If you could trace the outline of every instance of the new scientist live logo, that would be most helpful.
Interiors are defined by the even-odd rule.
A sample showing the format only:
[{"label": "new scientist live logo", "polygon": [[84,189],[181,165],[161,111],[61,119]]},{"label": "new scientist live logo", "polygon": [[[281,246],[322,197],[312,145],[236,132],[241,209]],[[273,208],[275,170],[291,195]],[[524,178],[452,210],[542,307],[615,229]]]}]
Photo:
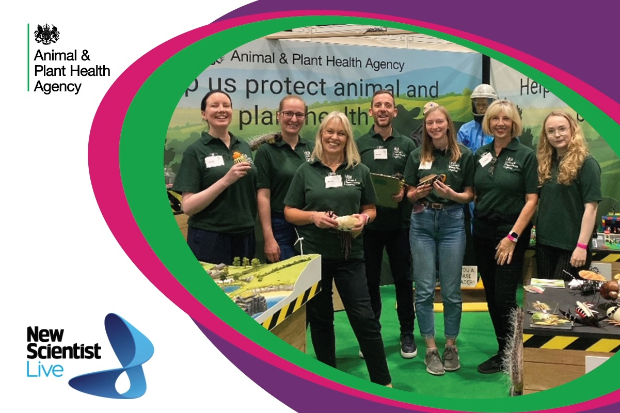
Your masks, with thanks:
[{"label": "new scientist live logo", "polygon": [[[123,368],[100,371],[77,376],[69,380],[69,385],[76,390],[93,395],[110,398],[121,399],[131,399],[141,397],[146,391],[146,382],[142,366],[146,362],[151,358],[154,352],[154,348],[150,340],[124,319],[116,314],[111,313],[106,316],[104,324],[111,346]],[[61,345],[65,329],[42,329],[37,326],[27,327],[27,359],[27,377],[62,377],[64,373],[64,367],[60,364],[54,364],[38,361],[38,364],[31,364],[30,360],[38,359],[101,359],[101,347],[98,343],[87,345],[75,343],[71,345]],[[117,379],[125,372],[130,383],[130,388],[124,393],[119,393],[116,388]]]}]

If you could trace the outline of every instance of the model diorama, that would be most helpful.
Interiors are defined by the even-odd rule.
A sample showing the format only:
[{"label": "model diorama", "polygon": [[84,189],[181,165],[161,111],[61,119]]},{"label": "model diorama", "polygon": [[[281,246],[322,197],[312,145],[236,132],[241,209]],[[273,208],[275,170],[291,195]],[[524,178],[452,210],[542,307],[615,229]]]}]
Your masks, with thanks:
[{"label": "model diorama", "polygon": [[295,306],[289,310],[276,321],[266,328],[272,328],[311,298],[319,291],[320,271],[320,256],[313,254],[293,257],[280,262],[269,264],[263,264],[257,259],[235,258],[231,267],[221,264],[201,263],[203,267],[211,277],[236,304],[258,322],[263,324],[279,311],[294,302]]},{"label": "model diorama", "polygon": [[604,245],[601,249],[620,250],[620,213],[615,213],[615,206],[612,211],[607,215],[602,217],[602,225],[604,237]]},{"label": "model diorama", "polygon": [[[576,301],[574,310],[569,309],[563,310],[543,302],[537,301],[530,303],[532,318],[531,327],[537,327],[572,328],[574,324],[595,327],[600,327],[603,320],[615,325],[620,325],[620,317],[617,311],[620,305],[617,301],[620,289],[619,285],[620,273],[615,275],[613,280],[607,280],[601,275],[593,271],[583,270],[579,272],[579,278],[574,278],[568,285],[569,290],[579,290],[582,297],[591,297],[587,300]],[[561,313],[556,314],[556,309]]]}]

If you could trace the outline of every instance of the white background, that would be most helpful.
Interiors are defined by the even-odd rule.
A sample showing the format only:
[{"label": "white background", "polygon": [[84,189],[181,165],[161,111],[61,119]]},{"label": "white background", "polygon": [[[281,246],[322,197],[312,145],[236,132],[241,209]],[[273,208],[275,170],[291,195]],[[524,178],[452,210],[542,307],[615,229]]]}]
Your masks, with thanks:
[{"label": "white background", "polygon": [[[0,411],[83,411],[94,412],[215,410],[244,411],[248,408],[237,404],[240,388],[244,393],[243,400],[274,412],[291,411],[251,381],[214,348],[185,313],[173,304],[148,281],[126,256],[108,229],[97,206],[90,183],[87,160],[87,148],[92,119],[105,93],[120,74],[142,55],[169,39],[210,22],[249,2],[242,0],[229,0],[225,2],[187,1],[180,5],[145,3],[137,5],[130,1],[84,2],[55,1],[13,2],[9,10],[6,4],[0,18],[1,41],[0,78],[2,82],[2,155],[4,191],[2,197],[0,305],[2,325],[0,347],[2,365]],[[111,400],[84,394],[69,387],[67,381],[76,375],[120,367],[105,335],[104,318],[110,311],[119,314],[146,335],[154,343],[155,355],[143,366],[148,386],[145,396],[134,400]],[[88,49],[92,65],[104,64],[112,70],[112,77],[85,78],[79,95],[35,93],[32,58],[38,47],[32,36],[37,24],[54,24],[60,31],[60,42],[43,50],[70,51]],[[65,370],[63,378],[28,378],[26,368],[26,331],[28,326],[65,330],[62,344],[101,344],[104,357],[100,360],[49,360],[43,364],[62,364]],[[27,35],[30,35],[31,91],[27,93]],[[58,82],[75,80],[60,78]]]}]

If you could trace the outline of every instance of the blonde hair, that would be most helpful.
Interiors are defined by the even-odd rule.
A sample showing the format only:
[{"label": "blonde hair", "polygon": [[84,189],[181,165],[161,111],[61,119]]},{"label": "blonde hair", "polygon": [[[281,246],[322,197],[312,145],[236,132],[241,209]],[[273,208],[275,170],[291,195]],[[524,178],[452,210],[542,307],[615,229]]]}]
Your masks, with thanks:
[{"label": "blonde hair", "polygon": [[345,159],[347,164],[346,169],[351,168],[362,162],[354,139],[350,122],[344,113],[337,111],[332,111],[322,120],[317,133],[315,141],[315,147],[312,154],[312,158],[314,158],[324,162],[323,155],[322,133],[330,121],[339,121],[345,131],[347,138],[345,145]]},{"label": "blonde hair", "polygon": [[482,124],[483,131],[485,134],[493,136],[493,134],[490,128],[490,122],[492,118],[496,116],[501,112],[508,116],[512,121],[511,138],[517,137],[521,135],[523,130],[521,117],[520,116],[518,110],[514,104],[507,100],[503,99],[494,101],[489,107],[486,112],[483,119]]},{"label": "blonde hair", "polygon": [[432,139],[427,130],[426,125],[426,120],[429,115],[434,112],[437,111],[441,112],[445,117],[448,124],[447,128],[448,148],[451,152],[452,156],[450,160],[454,163],[460,159],[461,153],[456,137],[456,133],[453,121],[449,113],[445,107],[437,104],[432,105],[435,102],[429,102],[431,105],[427,104],[425,106],[422,142],[422,152],[420,162],[431,162],[434,160],[433,153],[434,147]]},{"label": "blonde hair", "polygon": [[549,142],[546,135],[546,123],[549,118],[553,116],[562,117],[568,121],[569,125],[571,138],[568,144],[566,153],[560,161],[558,169],[558,183],[565,185],[569,185],[575,180],[584,161],[589,152],[583,133],[577,121],[568,113],[560,110],[556,110],[548,114],[544,120],[539,138],[537,152],[539,185],[542,186],[544,182],[551,179],[551,168],[555,149]]}]

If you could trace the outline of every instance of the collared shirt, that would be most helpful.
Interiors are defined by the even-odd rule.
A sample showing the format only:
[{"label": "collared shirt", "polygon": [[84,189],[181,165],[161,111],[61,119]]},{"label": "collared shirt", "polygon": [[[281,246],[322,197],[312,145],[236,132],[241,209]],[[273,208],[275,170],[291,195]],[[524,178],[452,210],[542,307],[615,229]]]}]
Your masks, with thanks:
[{"label": "collared shirt", "polygon": [[495,153],[494,142],[483,146],[475,153],[475,165],[474,186],[476,197],[476,203],[473,226],[475,234],[483,237],[494,238],[497,233],[507,233],[511,230],[516,218],[511,223],[507,222],[494,225],[485,220],[476,218],[482,213],[493,213],[508,217],[518,217],[525,204],[526,194],[538,194],[537,162],[535,153],[532,149],[520,143],[517,138],[513,138],[507,146],[502,149],[499,156]]},{"label": "collared shirt", "polygon": [[[307,211],[332,211],[338,216],[350,215],[360,213],[361,205],[369,205],[376,203],[376,194],[370,176],[370,172],[367,166],[359,164],[352,168],[346,169],[346,164],[340,165],[335,172],[318,160],[312,160],[311,162],[302,164],[296,172],[284,201],[285,205]],[[314,253],[321,254],[324,259],[343,260],[345,255],[341,243],[341,232],[334,230],[317,228],[313,223],[297,227],[300,237],[304,237],[303,244],[304,253]],[[352,240],[349,259],[358,259],[363,258],[363,252],[362,235]]]},{"label": "collared shirt", "polygon": [[[432,153],[434,159],[430,162],[421,163],[422,147],[418,148],[412,152],[408,159],[405,171],[405,184],[415,186],[428,175],[437,174],[446,174],[445,184],[450,186],[456,192],[463,192],[465,187],[473,187],[474,167],[473,155],[471,151],[461,144],[458,145],[461,155],[457,161],[452,161],[452,152],[450,149],[442,150],[435,148]],[[426,198],[427,201],[434,203],[441,203],[445,205],[452,205],[457,204],[457,202],[441,197],[433,190]]]},{"label": "collared shirt", "polygon": [[203,132],[200,138],[185,150],[175,181],[173,189],[178,192],[198,193],[212,185],[227,174],[233,164],[233,152],[239,152],[244,155],[250,160],[251,168],[246,176],[241,178],[227,188],[207,207],[189,218],[188,225],[197,228],[227,234],[246,234],[254,230],[254,225],[257,212],[256,187],[256,168],[252,160],[252,154],[249,145],[230,134],[231,139],[229,148],[219,139],[211,136],[207,132]]},{"label": "collared shirt", "polygon": [[284,199],[294,175],[296,171],[301,164],[309,161],[315,144],[304,141],[299,138],[298,142],[294,149],[282,139],[278,140],[272,144],[268,143],[263,143],[258,149],[255,155],[255,163],[258,171],[257,188],[263,188],[270,189],[270,204],[272,212],[283,213],[284,209]]},{"label": "collared shirt", "polygon": [[474,153],[482,146],[492,142],[493,140],[493,136],[487,135],[483,132],[481,123],[474,120],[466,123],[461,126],[458,132],[457,137],[458,142],[461,143],[467,147]]},{"label": "collared shirt", "polygon": [[545,245],[571,251],[576,247],[581,229],[581,223],[585,209],[585,204],[591,202],[598,202],[602,201],[601,186],[601,168],[597,161],[591,156],[586,157],[575,180],[568,185],[559,184],[557,181],[559,164],[554,155],[551,171],[551,179],[544,182],[540,190],[540,194],[536,227],[537,244]]},{"label": "collared shirt", "polygon": [[[363,165],[369,166],[370,172],[391,176],[398,174],[404,175],[405,167],[409,154],[416,148],[416,144],[411,138],[407,137],[392,128],[392,133],[385,141],[380,134],[375,132],[373,125],[367,133],[358,138],[356,141]],[[377,206],[377,217],[367,228],[375,230],[395,230],[408,227],[411,213],[411,205],[404,196],[396,209],[381,206]]]}]

